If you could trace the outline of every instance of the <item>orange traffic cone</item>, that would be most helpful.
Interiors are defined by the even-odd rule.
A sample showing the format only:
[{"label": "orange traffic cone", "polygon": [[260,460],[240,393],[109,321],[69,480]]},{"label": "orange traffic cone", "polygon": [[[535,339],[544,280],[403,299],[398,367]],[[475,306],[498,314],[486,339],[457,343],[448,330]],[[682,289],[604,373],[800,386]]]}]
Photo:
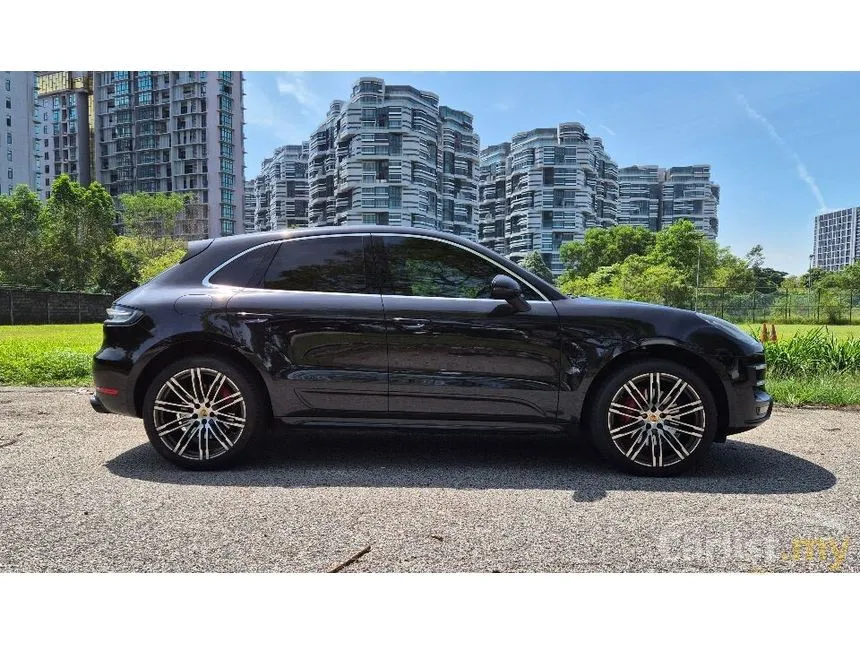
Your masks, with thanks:
[{"label": "orange traffic cone", "polygon": [[771,324],[771,335],[770,340],[773,342],[777,342],[777,335],[775,327],[775,325]]},{"label": "orange traffic cone", "polygon": [[763,322],[760,334],[760,340],[763,344],[764,343],[768,342],[768,335],[767,324]]}]

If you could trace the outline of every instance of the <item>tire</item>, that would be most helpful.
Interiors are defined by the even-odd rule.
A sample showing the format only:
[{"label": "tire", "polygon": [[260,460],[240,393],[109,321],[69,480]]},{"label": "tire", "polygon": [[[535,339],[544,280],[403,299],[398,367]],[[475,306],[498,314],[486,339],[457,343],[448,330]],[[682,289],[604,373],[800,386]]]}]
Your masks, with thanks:
[{"label": "tire", "polygon": [[243,369],[229,361],[211,356],[191,356],[173,362],[158,373],[150,385],[143,402],[143,418],[149,441],[161,456],[184,469],[195,470],[211,470],[227,468],[248,452],[269,426],[270,414],[260,384]]},{"label": "tire", "polygon": [[[715,438],[718,419],[714,397],[704,380],[687,367],[671,361],[660,359],[648,359],[618,369],[600,386],[588,415],[589,436],[593,445],[608,461],[621,470],[641,476],[674,476],[691,468],[707,453]],[[656,399],[662,405],[650,406]]]}]

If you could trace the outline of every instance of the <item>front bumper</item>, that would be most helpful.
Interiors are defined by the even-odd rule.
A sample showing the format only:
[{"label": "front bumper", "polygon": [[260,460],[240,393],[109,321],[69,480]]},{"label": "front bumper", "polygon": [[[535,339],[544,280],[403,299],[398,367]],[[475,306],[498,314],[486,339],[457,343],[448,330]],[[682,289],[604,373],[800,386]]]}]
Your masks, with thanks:
[{"label": "front bumper", "polygon": [[728,425],[722,435],[730,435],[752,429],[762,424],[770,418],[773,408],[773,399],[765,388],[766,363],[762,354],[757,354],[746,358],[738,362],[737,371],[733,374],[732,383],[728,389],[729,417]]}]

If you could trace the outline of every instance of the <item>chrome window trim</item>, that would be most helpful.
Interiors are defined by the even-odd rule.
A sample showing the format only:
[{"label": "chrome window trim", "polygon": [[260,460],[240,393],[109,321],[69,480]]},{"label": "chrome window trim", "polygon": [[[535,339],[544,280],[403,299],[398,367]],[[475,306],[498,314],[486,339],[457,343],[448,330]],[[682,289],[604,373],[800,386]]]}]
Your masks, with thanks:
[{"label": "chrome window trim", "polygon": [[[542,298],[542,300],[532,300],[528,302],[551,302],[548,298],[536,287],[497,262],[468,247],[446,239],[432,236],[410,233],[376,233],[365,232],[361,233],[329,233],[274,240],[251,247],[233,256],[219,265],[205,276],[202,281],[203,287],[240,289],[254,291],[340,295],[369,296],[377,297],[385,294],[361,294],[349,292],[321,292],[294,290],[270,289],[254,287],[241,287],[234,285],[211,284],[210,278],[229,264],[247,254],[267,246],[303,240],[325,238],[366,236],[393,237],[407,237],[430,240],[449,245],[466,251],[496,266],[501,272],[526,285]],[[416,296],[387,294],[391,297],[418,298],[429,298],[441,300],[482,301],[496,302],[493,298],[453,298],[441,296]]]}]

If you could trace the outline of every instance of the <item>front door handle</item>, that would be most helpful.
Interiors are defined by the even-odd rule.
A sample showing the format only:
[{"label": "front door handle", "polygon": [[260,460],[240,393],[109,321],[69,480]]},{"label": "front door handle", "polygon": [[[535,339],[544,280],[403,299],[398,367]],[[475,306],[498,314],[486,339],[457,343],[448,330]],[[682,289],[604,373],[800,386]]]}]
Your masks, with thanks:
[{"label": "front door handle", "polygon": [[247,323],[255,323],[266,322],[272,319],[272,314],[264,313],[240,311],[242,312],[236,312],[234,315],[242,319]]},{"label": "front door handle", "polygon": [[405,331],[418,331],[423,330],[430,321],[426,319],[419,319],[394,317],[392,321],[396,327]]}]

